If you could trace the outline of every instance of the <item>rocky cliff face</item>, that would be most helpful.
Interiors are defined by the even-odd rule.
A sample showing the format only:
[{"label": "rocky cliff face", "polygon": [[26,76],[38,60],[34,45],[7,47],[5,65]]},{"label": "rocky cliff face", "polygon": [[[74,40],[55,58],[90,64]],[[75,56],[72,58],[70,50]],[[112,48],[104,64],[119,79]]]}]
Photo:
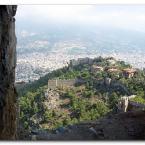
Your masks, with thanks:
[{"label": "rocky cliff face", "polygon": [[16,12],[17,6],[7,6],[1,5],[0,8],[0,139],[5,139],[3,140],[10,139],[15,139],[16,131],[16,93],[14,85],[15,77],[16,56],[16,45],[15,26],[15,19],[14,17]]}]

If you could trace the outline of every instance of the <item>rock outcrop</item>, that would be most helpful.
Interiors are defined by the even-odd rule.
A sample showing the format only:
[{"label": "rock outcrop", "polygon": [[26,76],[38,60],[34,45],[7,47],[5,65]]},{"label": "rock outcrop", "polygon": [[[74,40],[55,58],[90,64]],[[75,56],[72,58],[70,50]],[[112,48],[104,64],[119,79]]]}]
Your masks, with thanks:
[{"label": "rock outcrop", "polygon": [[[62,128],[55,133],[46,133],[45,131],[41,132],[36,132],[31,134],[29,139],[32,140],[144,140],[145,138],[145,111],[134,111],[132,112],[121,113],[114,115],[109,115],[103,118],[96,121],[92,121],[81,123],[77,125],[71,125],[65,128]],[[28,139],[27,137],[26,141]]]},{"label": "rock outcrop", "polygon": [[42,102],[44,109],[51,110],[58,108],[59,108],[59,104],[60,94],[55,90],[49,90],[49,88],[45,94],[45,98],[44,102]]},{"label": "rock outcrop", "polygon": [[0,8],[0,140],[10,140],[15,139],[16,135],[16,93],[14,85],[15,79],[15,75],[16,57],[16,45],[15,26],[15,19],[14,17],[16,13],[17,7],[18,6],[10,6],[1,5]]}]

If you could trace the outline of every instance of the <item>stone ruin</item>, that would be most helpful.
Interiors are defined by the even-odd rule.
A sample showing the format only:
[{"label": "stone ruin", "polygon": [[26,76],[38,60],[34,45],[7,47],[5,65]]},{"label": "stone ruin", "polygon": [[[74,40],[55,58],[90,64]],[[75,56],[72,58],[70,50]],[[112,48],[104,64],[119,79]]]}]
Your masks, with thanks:
[{"label": "stone ruin", "polygon": [[51,79],[53,80],[48,80],[48,89],[52,89],[61,88],[70,87],[74,86],[77,81],[76,79],[70,79],[66,80],[65,78],[65,80],[57,79]]},{"label": "stone ruin", "polygon": [[131,99],[136,97],[136,95],[133,95],[129,96],[124,96],[119,99],[117,106],[118,111],[121,112],[134,111],[141,110],[145,110],[145,105],[143,104],[132,101],[131,100]]}]

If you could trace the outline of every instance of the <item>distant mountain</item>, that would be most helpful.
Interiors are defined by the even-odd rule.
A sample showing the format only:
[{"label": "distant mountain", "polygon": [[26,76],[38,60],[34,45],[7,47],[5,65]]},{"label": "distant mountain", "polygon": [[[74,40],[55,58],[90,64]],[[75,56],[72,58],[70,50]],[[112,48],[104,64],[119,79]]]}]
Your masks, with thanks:
[{"label": "distant mountain", "polygon": [[[98,27],[91,26],[86,28],[85,26],[74,26],[76,25],[68,26],[61,26],[59,27],[50,25],[49,27],[45,27],[41,32],[36,26],[30,30],[24,27],[22,30],[22,28],[17,30],[18,36],[18,54],[21,49],[25,49],[22,51],[24,52],[24,50],[33,49],[34,48],[29,48],[29,44],[34,43],[36,42],[34,41],[47,41],[48,45],[43,47],[41,50],[45,49],[47,46],[47,50],[52,49],[56,43],[61,42],[74,40],[74,42],[80,41],[80,42],[84,43],[85,47],[86,47],[91,51],[95,50],[99,52],[108,53],[106,52],[110,53],[114,51],[119,52],[117,53],[128,51],[128,52],[132,52],[132,50],[137,51],[143,51],[145,44],[145,33],[143,33],[135,31],[131,31],[123,29],[111,28],[106,28],[98,26]],[[36,48],[40,46],[35,46],[35,48]]]}]

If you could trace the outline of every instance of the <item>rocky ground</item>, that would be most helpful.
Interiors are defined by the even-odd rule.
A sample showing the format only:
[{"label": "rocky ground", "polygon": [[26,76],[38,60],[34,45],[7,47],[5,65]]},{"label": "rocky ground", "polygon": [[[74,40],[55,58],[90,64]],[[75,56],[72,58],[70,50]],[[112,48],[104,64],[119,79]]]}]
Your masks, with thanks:
[{"label": "rocky ground", "polygon": [[105,117],[96,121],[86,122],[81,123],[76,125],[72,125],[65,127],[59,128],[53,132],[49,133],[45,131],[37,131],[31,132],[28,136],[27,134],[25,138],[21,136],[20,140],[57,140],[55,141],[64,140],[90,140],[144,140],[145,138],[145,111],[135,111],[133,112],[121,113],[113,115],[112,114]]}]

